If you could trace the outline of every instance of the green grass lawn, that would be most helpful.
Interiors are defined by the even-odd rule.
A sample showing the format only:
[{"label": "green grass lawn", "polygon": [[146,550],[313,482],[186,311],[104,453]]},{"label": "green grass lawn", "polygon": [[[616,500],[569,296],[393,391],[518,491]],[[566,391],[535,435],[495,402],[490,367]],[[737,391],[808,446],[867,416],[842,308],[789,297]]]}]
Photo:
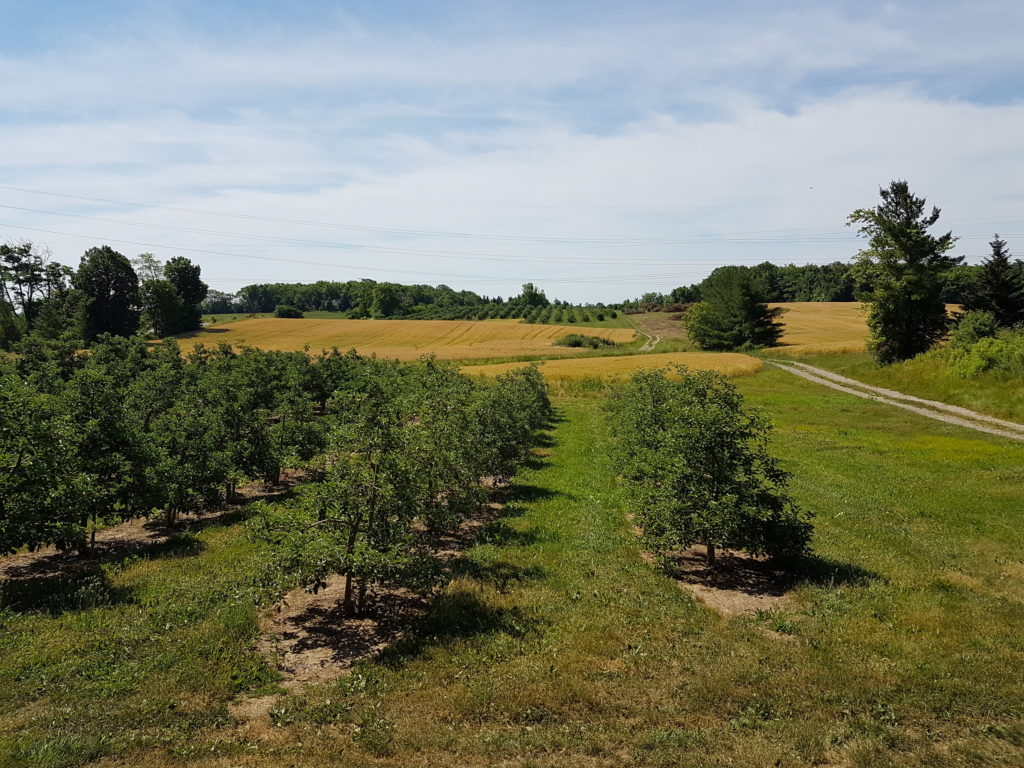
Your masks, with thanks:
[{"label": "green grass lawn", "polygon": [[342,680],[282,696],[273,709],[273,727],[254,730],[236,726],[226,707],[233,698],[273,690],[275,676],[252,651],[262,551],[246,539],[239,522],[209,527],[132,558],[104,563],[91,579],[29,595],[8,590],[0,618],[0,766],[145,765],[290,766],[713,766],[975,766],[1024,764],[1024,532],[1024,446],[960,429],[813,385],[779,370],[736,380],[750,403],[767,408],[777,426],[774,448],[791,471],[797,500],[816,514],[815,552],[790,612],[726,619],[702,607],[644,561],[619,504],[598,398],[563,399],[546,454],[521,474],[503,516],[486,530],[428,616],[398,645]]},{"label": "green grass lawn", "polygon": [[[793,361],[828,369],[869,384],[897,390],[909,394],[968,408],[997,417],[1024,422],[1024,382],[987,371],[973,378],[962,378],[952,370],[941,355],[932,353],[886,367],[878,366],[868,353],[794,357]],[[761,356],[771,357],[770,350]]]}]

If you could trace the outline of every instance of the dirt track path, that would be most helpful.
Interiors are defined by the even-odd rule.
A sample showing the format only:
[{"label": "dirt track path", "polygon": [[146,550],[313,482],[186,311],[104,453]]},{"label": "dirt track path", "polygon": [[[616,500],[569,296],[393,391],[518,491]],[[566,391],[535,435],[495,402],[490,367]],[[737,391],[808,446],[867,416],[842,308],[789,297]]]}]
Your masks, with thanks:
[{"label": "dirt track path", "polygon": [[999,419],[964,408],[921,398],[895,391],[866,384],[840,375],[830,371],[801,363],[766,360],[769,364],[805,379],[849,394],[901,408],[935,420],[1019,441],[1024,441],[1024,425]]},{"label": "dirt track path", "polygon": [[656,346],[662,339],[662,337],[651,332],[643,329],[638,326],[635,326],[638,333],[646,337],[645,343],[639,348],[638,352],[649,352],[654,350]]}]

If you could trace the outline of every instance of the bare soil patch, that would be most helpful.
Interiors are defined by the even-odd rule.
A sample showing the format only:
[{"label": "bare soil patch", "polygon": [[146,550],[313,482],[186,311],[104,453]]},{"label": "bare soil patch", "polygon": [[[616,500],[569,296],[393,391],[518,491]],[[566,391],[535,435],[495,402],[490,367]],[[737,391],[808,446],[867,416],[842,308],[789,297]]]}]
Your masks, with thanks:
[{"label": "bare soil patch", "polygon": [[[786,608],[790,602],[789,591],[792,584],[792,576],[777,568],[770,559],[731,550],[718,550],[714,569],[708,566],[704,547],[699,545],[670,555],[668,559],[669,573],[680,588],[685,590],[703,605],[725,616],[732,616]],[[654,565],[657,559],[649,553],[643,553],[644,560]]]},{"label": "bare soil patch", "polygon": [[[405,589],[376,585],[368,594],[368,605],[361,616],[345,617],[342,612],[344,577],[336,576],[328,580],[326,587],[313,593],[301,588],[289,592],[280,603],[265,612],[261,620],[261,635],[257,648],[284,675],[286,688],[333,680],[348,672],[359,662],[371,658],[400,638],[415,620],[429,609],[429,599]],[[484,507],[475,515],[463,521],[456,530],[428,537],[430,546],[443,562],[451,563],[474,542],[481,530],[498,517],[502,505],[493,503]]]}]

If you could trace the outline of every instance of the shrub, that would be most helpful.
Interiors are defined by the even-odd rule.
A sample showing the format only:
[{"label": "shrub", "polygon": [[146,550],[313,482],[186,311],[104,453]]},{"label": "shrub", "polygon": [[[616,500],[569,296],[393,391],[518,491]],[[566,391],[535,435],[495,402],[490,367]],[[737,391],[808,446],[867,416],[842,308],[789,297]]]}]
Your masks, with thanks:
[{"label": "shrub", "polygon": [[987,336],[980,338],[973,344],[967,347],[954,347],[951,351],[951,361],[954,372],[965,378],[971,378],[985,372],[990,371],[1007,377],[1024,379],[1024,332],[1001,331],[996,337]]},{"label": "shrub", "polygon": [[998,325],[995,315],[990,311],[969,311],[961,316],[949,340],[949,346],[955,349],[967,350],[983,338],[996,336],[998,329]]},{"label": "shrub", "polygon": [[605,346],[615,346],[615,342],[603,337],[573,333],[565,335],[554,342],[556,346],[572,347],[574,348],[589,347],[595,349]]},{"label": "shrub", "polygon": [[294,306],[281,304],[276,306],[274,316],[278,318],[303,318],[304,316],[303,312]]},{"label": "shrub", "polygon": [[614,390],[608,403],[615,442],[615,465],[625,482],[627,503],[648,539],[663,554],[698,543],[706,545],[709,564],[714,565],[716,547],[729,547],[777,557],[795,557],[806,553],[812,529],[807,515],[798,508],[787,491],[788,475],[766,449],[772,425],[761,412],[744,410],[742,397],[725,377],[713,371],[690,371],[684,366],[676,366],[677,381],[669,378],[666,370],[637,371],[630,381]]}]

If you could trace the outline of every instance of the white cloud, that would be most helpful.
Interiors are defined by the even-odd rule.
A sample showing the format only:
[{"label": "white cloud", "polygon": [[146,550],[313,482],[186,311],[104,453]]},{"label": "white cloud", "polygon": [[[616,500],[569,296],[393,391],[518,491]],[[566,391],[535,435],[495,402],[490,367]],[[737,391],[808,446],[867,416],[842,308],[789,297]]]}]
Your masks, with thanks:
[{"label": "white cloud", "polygon": [[[727,18],[640,20],[603,25],[597,20],[542,32],[462,29],[459,40],[404,31],[391,35],[349,23],[307,37],[275,41],[255,35],[217,45],[179,30],[122,44],[84,44],[57,54],[0,61],[0,135],[2,184],[85,196],[229,212],[254,218],[232,218],[97,204],[0,190],[0,204],[181,228],[161,229],[0,209],[0,233],[48,242],[58,258],[71,263],[84,248],[106,238],[127,253],[193,248],[294,260],[263,261],[188,251],[220,289],[264,279],[373,278],[450,284],[506,296],[528,278],[567,298],[608,300],[700,279],[716,264],[848,259],[858,247],[843,219],[855,207],[874,204],[877,187],[900,176],[942,208],[969,255],[982,255],[990,231],[1024,232],[1018,180],[1024,173],[1024,106],[1008,97],[984,105],[922,84],[937,76],[959,86],[1018,68],[1024,53],[1008,34],[983,36],[985,10],[942,11],[929,20],[904,9],[841,13],[812,6],[795,11]],[[282,218],[409,231],[405,233],[298,225]],[[435,237],[421,231],[500,235],[534,239]],[[333,269],[294,261],[346,264]]]}]

